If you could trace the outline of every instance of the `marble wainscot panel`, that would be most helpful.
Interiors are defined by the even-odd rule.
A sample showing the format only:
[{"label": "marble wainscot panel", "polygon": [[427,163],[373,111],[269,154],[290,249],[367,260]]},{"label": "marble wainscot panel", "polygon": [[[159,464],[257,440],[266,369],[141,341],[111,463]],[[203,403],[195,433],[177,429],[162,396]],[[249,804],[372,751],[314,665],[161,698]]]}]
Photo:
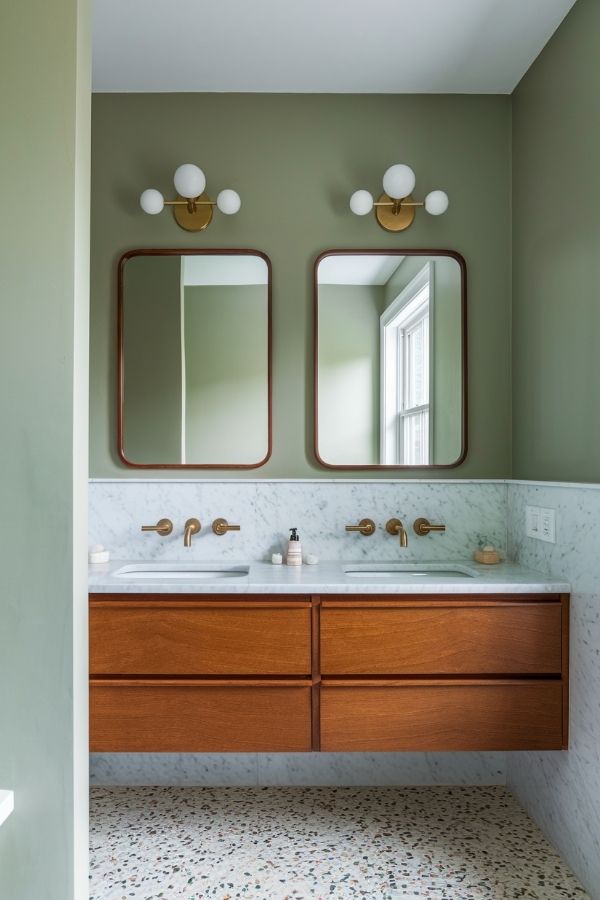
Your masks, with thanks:
[{"label": "marble wainscot panel", "polygon": [[452,785],[504,785],[506,780],[506,754],[502,752],[476,753],[363,753],[195,754],[156,754],[150,753],[90,754],[90,781],[92,785],[232,786],[391,786]]},{"label": "marble wainscot panel", "polygon": [[[570,739],[568,752],[516,753],[508,754],[508,785],[585,885],[594,900],[600,900],[600,556],[599,549],[600,519],[600,486],[570,486],[517,483],[509,486],[509,552],[517,562],[545,573],[557,572],[571,583],[570,708]],[[527,505],[554,508],[556,512],[556,544],[545,543],[525,536],[525,511]]]},{"label": "marble wainscot panel", "polygon": [[[90,482],[89,499],[89,544],[101,543],[111,550],[113,559],[247,562],[270,559],[272,552],[285,550],[290,527],[298,527],[304,553],[316,553],[321,560],[366,561],[468,559],[482,537],[506,551],[507,488],[505,482],[428,482],[302,481],[294,482],[210,481],[95,481]],[[419,515],[446,524],[446,533],[419,537],[412,532],[412,524]],[[390,517],[400,517],[409,531],[409,546],[400,552],[398,539],[386,533],[385,524]],[[174,522],[173,534],[165,538],[139,531],[142,524],[152,524],[166,516]],[[345,524],[357,523],[363,517],[373,518],[378,527],[372,538],[345,532]],[[183,545],[184,522],[192,515],[200,519],[203,528],[188,550]],[[240,525],[242,530],[220,537],[213,534],[211,524],[216,517],[224,517],[231,523]]]}]

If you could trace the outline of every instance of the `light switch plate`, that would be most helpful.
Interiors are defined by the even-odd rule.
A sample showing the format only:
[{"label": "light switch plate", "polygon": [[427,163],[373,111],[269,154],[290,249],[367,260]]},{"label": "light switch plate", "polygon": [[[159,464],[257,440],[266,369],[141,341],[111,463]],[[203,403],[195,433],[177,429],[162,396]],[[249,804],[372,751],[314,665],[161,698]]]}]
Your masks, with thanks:
[{"label": "light switch plate", "polygon": [[535,506],[526,506],[526,536],[539,540],[552,543],[556,543],[556,511],[552,508],[543,508]]}]

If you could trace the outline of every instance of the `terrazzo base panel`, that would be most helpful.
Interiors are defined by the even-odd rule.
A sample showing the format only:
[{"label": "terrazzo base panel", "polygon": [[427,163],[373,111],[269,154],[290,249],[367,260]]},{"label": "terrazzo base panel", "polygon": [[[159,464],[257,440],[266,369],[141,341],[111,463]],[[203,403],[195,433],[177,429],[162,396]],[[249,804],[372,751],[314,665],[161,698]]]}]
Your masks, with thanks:
[{"label": "terrazzo base panel", "polygon": [[189,900],[254,898],[258,900],[303,900],[307,898],[379,898],[393,900],[589,900],[588,895],[511,794],[504,787],[334,788],[92,787],[90,805],[90,900]]}]

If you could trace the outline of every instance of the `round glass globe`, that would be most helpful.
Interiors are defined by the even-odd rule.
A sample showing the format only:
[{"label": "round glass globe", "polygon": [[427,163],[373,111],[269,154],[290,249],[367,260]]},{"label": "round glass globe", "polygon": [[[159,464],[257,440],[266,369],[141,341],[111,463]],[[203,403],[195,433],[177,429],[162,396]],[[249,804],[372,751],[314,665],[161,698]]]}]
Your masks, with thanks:
[{"label": "round glass globe", "polygon": [[164,207],[164,199],[162,194],[156,189],[147,189],[140,195],[140,205],[143,211],[148,214],[153,215],[160,213]]},{"label": "round glass globe", "polygon": [[238,193],[231,189],[224,189],[218,194],[216,202],[219,210],[223,213],[229,215],[237,213],[241,206],[241,199]]},{"label": "round glass globe", "polygon": [[440,190],[435,190],[428,194],[425,199],[425,208],[428,213],[435,216],[444,214],[448,208],[449,204],[449,199],[446,193]]},{"label": "round glass globe", "polygon": [[402,199],[408,196],[413,190],[415,186],[416,180],[415,174],[409,166],[402,164],[396,164],[387,169],[383,177],[383,189],[388,196],[393,199]]},{"label": "round glass globe", "polygon": [[360,189],[353,193],[350,199],[350,208],[353,213],[360,216],[370,213],[373,208],[373,198],[369,191]]},{"label": "round glass globe", "polygon": [[174,174],[174,186],[180,196],[189,199],[194,199],[201,195],[205,190],[206,180],[204,173],[198,166],[189,163],[180,165],[176,170]]}]

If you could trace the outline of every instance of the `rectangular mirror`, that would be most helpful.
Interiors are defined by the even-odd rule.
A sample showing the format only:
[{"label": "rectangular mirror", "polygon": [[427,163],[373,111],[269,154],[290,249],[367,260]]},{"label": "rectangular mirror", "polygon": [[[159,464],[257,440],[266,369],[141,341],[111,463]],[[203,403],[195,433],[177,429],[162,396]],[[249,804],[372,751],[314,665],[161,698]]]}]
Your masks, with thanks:
[{"label": "rectangular mirror", "polygon": [[320,464],[333,468],[450,467],[460,464],[466,455],[466,266],[463,258],[455,252],[414,250],[366,251],[335,250],[320,255],[315,265],[315,452]]},{"label": "rectangular mirror", "polygon": [[118,450],[121,461],[130,466],[150,468],[254,468],[265,464],[271,453],[271,263],[264,254],[248,250],[131,250],[120,258],[118,273]]}]

